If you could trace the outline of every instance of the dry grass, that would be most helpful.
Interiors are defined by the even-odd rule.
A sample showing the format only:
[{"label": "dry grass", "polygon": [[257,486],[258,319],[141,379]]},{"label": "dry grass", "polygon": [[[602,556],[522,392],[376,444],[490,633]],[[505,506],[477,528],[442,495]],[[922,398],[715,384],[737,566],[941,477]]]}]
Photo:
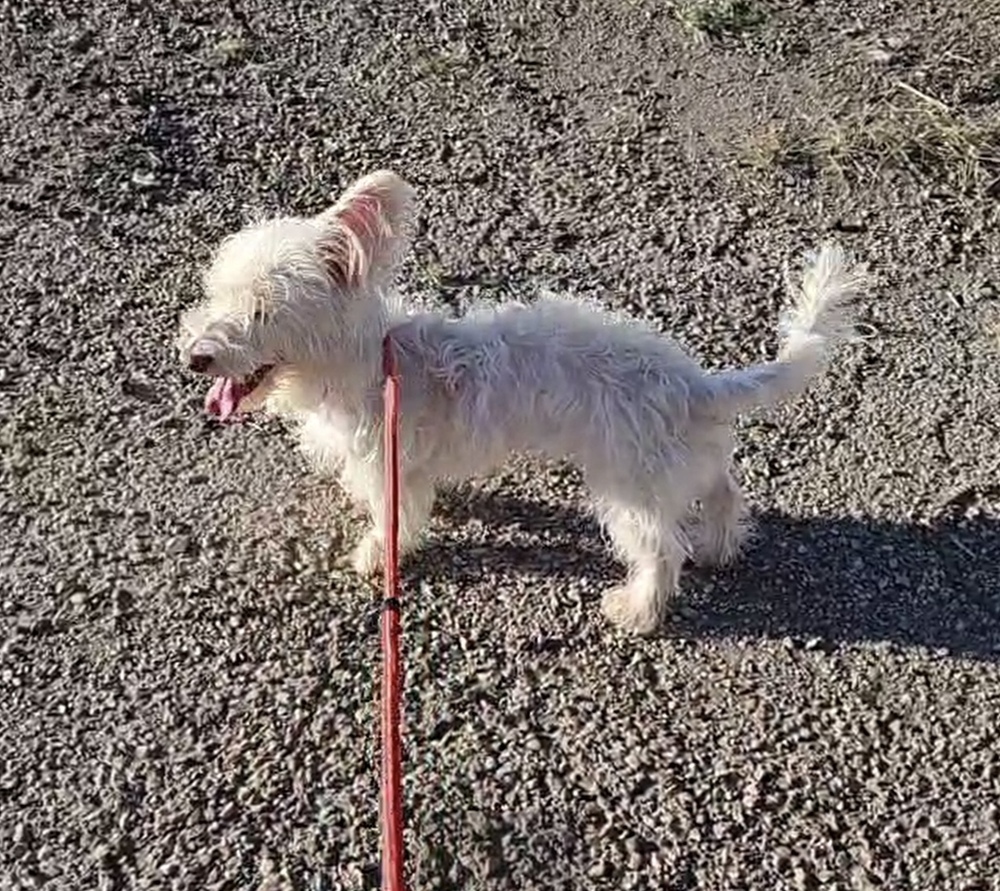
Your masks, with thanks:
[{"label": "dry grass", "polygon": [[219,41],[213,49],[213,55],[218,62],[223,65],[235,65],[245,60],[250,47],[245,39],[237,37],[226,37]]},{"label": "dry grass", "polygon": [[1000,353],[1000,313],[995,311],[986,318],[983,327],[984,333],[990,346],[996,351]]},{"label": "dry grass", "polygon": [[752,30],[762,24],[765,18],[763,8],[753,0],[679,0],[674,7],[674,15],[685,27],[701,39],[721,39],[727,36],[736,36]]},{"label": "dry grass", "polygon": [[795,125],[787,123],[769,124],[766,128],[750,135],[741,147],[741,160],[753,167],[762,170],[813,165],[814,155],[804,123]]},{"label": "dry grass", "polygon": [[942,183],[964,192],[995,188],[1000,176],[1000,115],[973,118],[907,85],[899,84],[895,97],[861,109],[823,119],[800,119],[792,123],[774,125],[752,136],[742,148],[743,161],[760,169],[797,166],[808,166],[852,183],[871,181],[889,169],[904,170],[921,180]]},{"label": "dry grass", "polygon": [[415,68],[419,75],[423,77],[428,77],[439,80],[452,80],[466,72],[469,65],[467,57],[457,52],[449,50],[440,50],[429,54],[418,59]]}]

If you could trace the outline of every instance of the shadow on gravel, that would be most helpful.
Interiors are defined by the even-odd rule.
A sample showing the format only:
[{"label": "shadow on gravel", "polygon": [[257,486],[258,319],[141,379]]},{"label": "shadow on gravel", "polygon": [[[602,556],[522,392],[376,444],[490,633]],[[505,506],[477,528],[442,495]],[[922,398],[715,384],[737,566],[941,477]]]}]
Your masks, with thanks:
[{"label": "shadow on gravel", "polygon": [[[738,563],[731,568],[712,570],[689,567],[684,574],[681,616],[671,627],[670,636],[790,638],[791,645],[814,649],[861,642],[926,648],[948,654],[1000,662],[1000,523],[984,520],[942,520],[932,526],[847,517],[792,518],[774,511],[755,515],[756,533]],[[523,573],[594,579],[602,582],[620,577],[624,569],[610,556],[595,521],[584,513],[520,499],[485,495],[464,490],[443,497],[438,511],[449,523],[461,524],[475,518],[487,525],[489,543],[474,547],[458,542],[433,544],[418,565],[448,566],[459,578],[478,579],[484,570],[497,575]]]}]

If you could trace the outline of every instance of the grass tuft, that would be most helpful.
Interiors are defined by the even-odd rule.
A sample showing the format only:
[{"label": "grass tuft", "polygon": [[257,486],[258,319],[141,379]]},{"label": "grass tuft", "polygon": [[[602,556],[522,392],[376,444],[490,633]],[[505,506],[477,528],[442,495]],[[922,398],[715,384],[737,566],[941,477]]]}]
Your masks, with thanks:
[{"label": "grass tuft", "polygon": [[720,40],[728,36],[737,36],[759,27],[766,18],[760,5],[752,0],[681,0],[674,7],[675,16],[686,28],[702,38]]},{"label": "grass tuft", "polygon": [[249,51],[249,46],[246,40],[236,37],[226,37],[219,41],[213,48],[213,54],[216,60],[222,65],[235,65],[244,61]]},{"label": "grass tuft", "polygon": [[811,167],[851,183],[869,182],[890,169],[907,171],[919,180],[943,183],[964,192],[995,189],[1000,175],[1000,114],[974,118],[904,84],[898,84],[902,99],[887,100],[841,116],[773,125],[749,137],[740,153],[746,163],[761,170],[799,166]]}]

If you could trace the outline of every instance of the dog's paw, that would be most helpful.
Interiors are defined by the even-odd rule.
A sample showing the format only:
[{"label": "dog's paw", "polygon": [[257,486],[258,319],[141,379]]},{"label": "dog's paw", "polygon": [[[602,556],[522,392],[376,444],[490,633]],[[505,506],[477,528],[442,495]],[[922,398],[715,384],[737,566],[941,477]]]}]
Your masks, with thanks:
[{"label": "dog's paw", "polygon": [[384,549],[381,537],[376,532],[371,531],[359,542],[352,553],[351,564],[355,572],[362,576],[367,578],[376,576],[382,571],[384,563]]},{"label": "dog's paw", "polygon": [[662,617],[656,607],[657,598],[644,591],[638,591],[633,587],[626,585],[607,589],[602,596],[602,610],[606,618],[616,627],[622,630],[644,636],[652,634],[659,629]]}]

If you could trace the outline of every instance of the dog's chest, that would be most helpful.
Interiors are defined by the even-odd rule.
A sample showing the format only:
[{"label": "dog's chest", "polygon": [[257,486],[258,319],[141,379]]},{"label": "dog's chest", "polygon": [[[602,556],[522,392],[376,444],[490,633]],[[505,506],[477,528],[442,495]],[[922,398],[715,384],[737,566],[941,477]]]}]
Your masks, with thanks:
[{"label": "dog's chest", "polygon": [[352,457],[363,459],[372,457],[378,451],[380,439],[377,419],[351,415],[341,411],[326,409],[301,416],[299,431],[300,448],[322,469],[333,469],[346,459]]}]

